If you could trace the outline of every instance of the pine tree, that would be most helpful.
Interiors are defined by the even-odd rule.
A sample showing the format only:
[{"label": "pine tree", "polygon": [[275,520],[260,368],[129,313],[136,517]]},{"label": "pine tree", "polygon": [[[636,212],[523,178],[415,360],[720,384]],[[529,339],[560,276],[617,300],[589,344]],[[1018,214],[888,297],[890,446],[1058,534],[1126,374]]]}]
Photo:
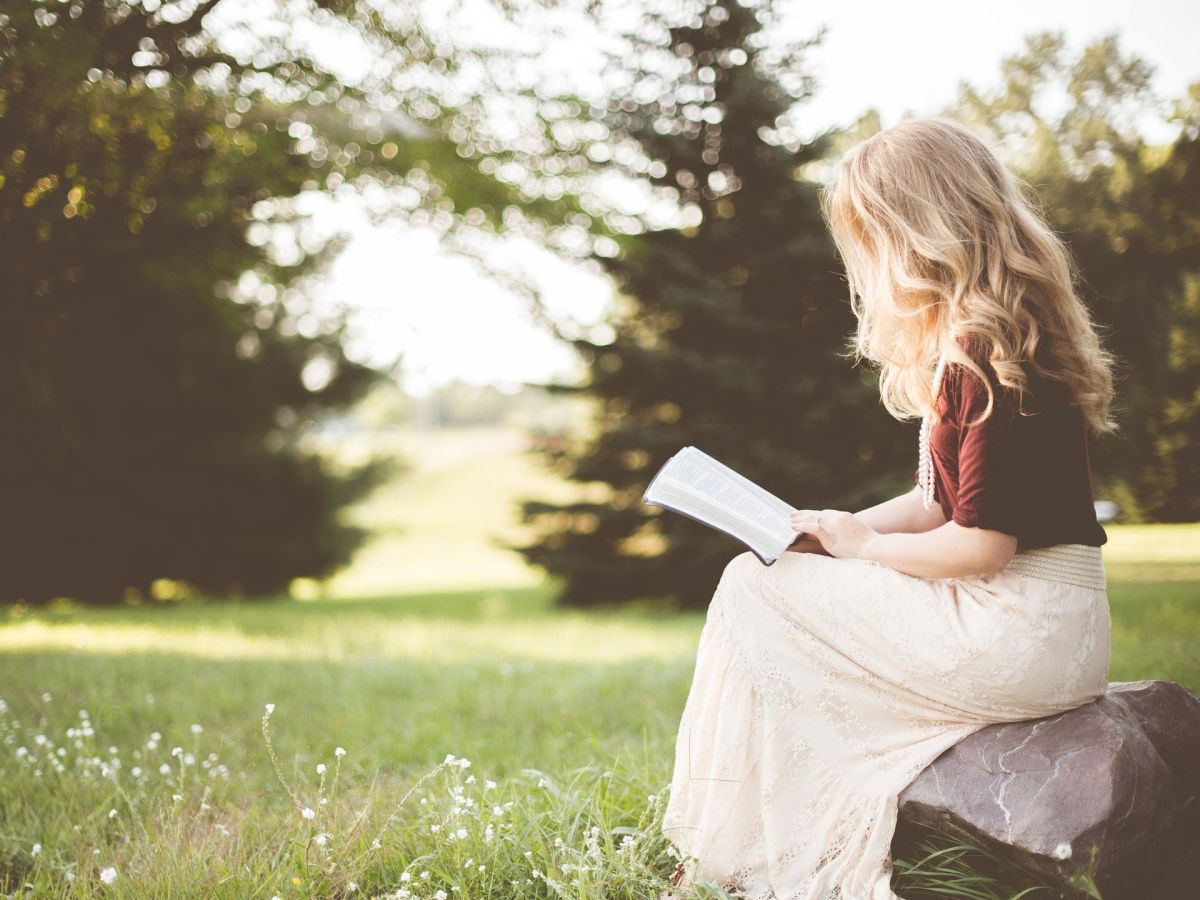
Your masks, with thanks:
[{"label": "pine tree", "polygon": [[[657,186],[674,186],[694,224],[627,237],[616,257],[602,259],[620,294],[610,344],[582,338],[572,341],[589,362],[589,383],[559,390],[593,397],[598,409],[594,433],[585,438],[545,437],[540,448],[553,467],[600,490],[575,503],[524,502],[522,512],[539,537],[516,550],[565,581],[561,604],[592,605],[658,596],[688,607],[704,607],[725,564],[743,547],[687,518],[642,504],[641,495],[658,467],[684,444],[696,445],[798,507],[859,509],[910,486],[915,454],[915,430],[896,422],[881,407],[874,373],[852,365],[847,343],[855,324],[839,262],[819,212],[818,185],[800,171],[829,150],[830,133],[806,143],[780,136],[789,106],[811,94],[811,79],[801,76],[805,50],[819,38],[776,49],[767,45],[762,27],[772,20],[771,5],[721,0],[704,5],[693,20],[676,26],[654,19],[629,59],[660,62],[664,51],[679,74],[654,92],[643,84],[667,67],[659,66],[634,79],[641,102],[622,97],[611,104],[605,119],[615,141],[635,141],[651,164],[647,174]],[[669,34],[668,47],[654,46],[654,33]]]}]

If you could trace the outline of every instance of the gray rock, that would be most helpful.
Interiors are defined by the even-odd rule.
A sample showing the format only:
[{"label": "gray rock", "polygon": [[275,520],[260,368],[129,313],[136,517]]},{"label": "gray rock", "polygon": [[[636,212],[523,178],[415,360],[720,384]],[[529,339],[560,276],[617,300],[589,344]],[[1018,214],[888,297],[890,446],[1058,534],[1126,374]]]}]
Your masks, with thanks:
[{"label": "gray rock", "polygon": [[[1004,859],[1070,896],[1082,896],[1068,885],[1072,875],[1088,871],[1091,846],[1098,846],[1093,876],[1103,900],[1197,900],[1200,896],[1200,700],[1180,684],[1164,681],[1111,682],[1104,696],[1077,709],[1040,719],[987,726],[944,752],[909,784],[899,796],[898,837],[905,829],[957,827]],[[1054,850],[1066,843],[1072,848],[1070,858],[1058,859]]]}]

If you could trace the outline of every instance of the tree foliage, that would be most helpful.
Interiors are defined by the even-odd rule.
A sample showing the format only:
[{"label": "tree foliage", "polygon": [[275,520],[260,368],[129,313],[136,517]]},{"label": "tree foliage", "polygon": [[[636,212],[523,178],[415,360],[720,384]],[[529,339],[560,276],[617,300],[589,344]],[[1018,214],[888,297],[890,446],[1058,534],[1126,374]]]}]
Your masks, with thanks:
[{"label": "tree foliage", "polygon": [[[338,241],[312,227],[295,198],[319,190],[334,191],[367,174],[381,188],[404,188],[403,202],[386,204],[426,223],[454,206],[430,168],[442,168],[447,179],[463,168],[451,142],[399,114],[409,100],[435,122],[442,111],[420,92],[379,99],[380,83],[395,58],[442,69],[411,23],[382,24],[351,3],[313,3],[308,12],[325,23],[386,42],[372,81],[351,84],[322,69],[286,32],[265,27],[258,45],[240,56],[223,51],[202,23],[219,5],[213,0],[167,3],[85,0],[66,3],[20,1],[0,5],[0,263],[6,276],[0,311],[0,400],[6,420],[0,438],[1,598],[36,602],[63,595],[104,603],[169,579],[208,592],[278,592],[297,576],[323,577],[348,559],[363,533],[342,522],[340,512],[382,474],[379,463],[342,471],[312,452],[309,433],[323,414],[346,406],[364,392],[378,374],[347,358],[342,345],[345,321],[313,306],[308,286]],[[468,172],[461,180],[480,187],[489,180]]]}]

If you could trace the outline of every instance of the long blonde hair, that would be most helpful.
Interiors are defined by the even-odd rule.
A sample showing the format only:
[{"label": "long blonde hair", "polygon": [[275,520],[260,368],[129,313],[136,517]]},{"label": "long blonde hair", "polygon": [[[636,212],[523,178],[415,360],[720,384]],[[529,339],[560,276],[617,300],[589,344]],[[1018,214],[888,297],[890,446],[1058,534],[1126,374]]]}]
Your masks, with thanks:
[{"label": "long blonde hair", "polygon": [[879,365],[882,404],[898,419],[914,418],[932,410],[930,377],[939,354],[973,372],[985,383],[990,400],[980,421],[992,412],[994,398],[985,374],[959,342],[964,339],[982,348],[1000,383],[1015,389],[1019,409],[1032,373],[1062,383],[1092,429],[1100,433],[1117,428],[1109,416],[1113,395],[1113,358],[1101,345],[1094,321],[1075,289],[1076,267],[1065,244],[1044,222],[1021,190],[1025,183],[1009,172],[987,145],[964,125],[943,117],[907,119],[853,146],[839,161],[834,182],[821,190],[822,211],[844,263],[858,329],[851,342],[855,355]]}]

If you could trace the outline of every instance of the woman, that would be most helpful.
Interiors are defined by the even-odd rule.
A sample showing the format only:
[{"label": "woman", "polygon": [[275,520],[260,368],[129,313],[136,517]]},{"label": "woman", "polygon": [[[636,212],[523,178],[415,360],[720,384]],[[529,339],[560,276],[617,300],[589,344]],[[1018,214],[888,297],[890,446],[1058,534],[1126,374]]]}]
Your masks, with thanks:
[{"label": "woman", "polygon": [[1015,179],[981,140],[953,120],[907,120],[855,146],[841,159],[834,184],[822,193],[823,211],[845,265],[857,324],[855,355],[879,365],[882,402],[897,419],[923,417],[915,487],[909,492],[862,511],[802,510],[792,517],[799,540],[770,568],[747,551],[730,560],[712,599],[676,744],[675,768],[663,828],[683,858],[673,881],[684,887],[704,878],[739,896],[796,900],[893,900],[890,848],[901,790],[944,750],[987,724],[1047,716],[1093,701],[1108,687],[1110,621],[1101,548],[1107,538],[1095,515],[1087,448],[1089,431],[1111,431],[1112,361],[1073,286],[1072,263],[1062,243],[1031,209]]}]

